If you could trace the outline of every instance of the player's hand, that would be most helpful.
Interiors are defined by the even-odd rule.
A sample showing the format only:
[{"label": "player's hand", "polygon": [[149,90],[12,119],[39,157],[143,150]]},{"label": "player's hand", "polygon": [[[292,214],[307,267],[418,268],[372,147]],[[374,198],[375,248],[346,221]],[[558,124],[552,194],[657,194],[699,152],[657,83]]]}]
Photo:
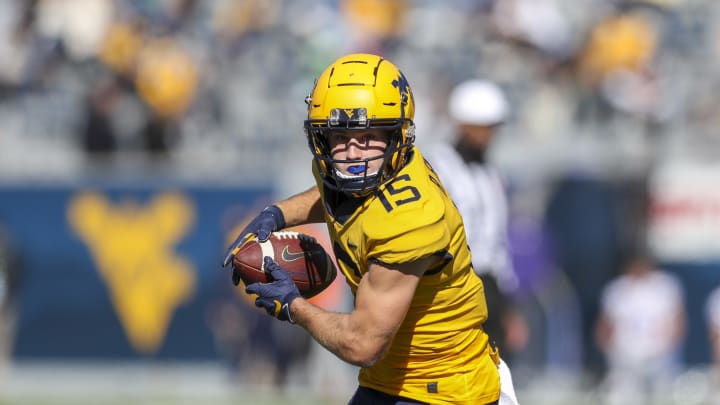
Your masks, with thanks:
[{"label": "player's hand", "polygon": [[[225,267],[232,262],[234,257],[244,244],[255,236],[262,242],[266,241],[272,232],[279,230],[285,227],[285,220],[282,212],[276,205],[271,205],[262,210],[259,215],[252,220],[243,230],[227,251],[222,265]],[[240,278],[233,267],[233,273],[232,280],[235,286],[239,284]]]},{"label": "player's hand", "polygon": [[281,320],[287,321],[294,323],[290,315],[290,305],[293,300],[301,295],[293,281],[286,271],[271,259],[267,255],[264,259],[264,264],[266,269],[270,274],[274,281],[270,283],[253,283],[246,287],[247,294],[255,294],[259,296],[255,301],[255,305],[265,309],[271,315]]}]

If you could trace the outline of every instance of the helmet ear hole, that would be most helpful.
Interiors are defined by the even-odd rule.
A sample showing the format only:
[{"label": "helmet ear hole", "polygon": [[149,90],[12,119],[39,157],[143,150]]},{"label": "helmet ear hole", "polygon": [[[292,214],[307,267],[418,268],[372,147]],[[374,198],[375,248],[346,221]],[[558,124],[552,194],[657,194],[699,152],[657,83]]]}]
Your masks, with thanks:
[{"label": "helmet ear hole", "polygon": [[405,136],[408,143],[414,143],[415,139],[415,126],[413,122],[409,123],[405,131],[406,136]]}]

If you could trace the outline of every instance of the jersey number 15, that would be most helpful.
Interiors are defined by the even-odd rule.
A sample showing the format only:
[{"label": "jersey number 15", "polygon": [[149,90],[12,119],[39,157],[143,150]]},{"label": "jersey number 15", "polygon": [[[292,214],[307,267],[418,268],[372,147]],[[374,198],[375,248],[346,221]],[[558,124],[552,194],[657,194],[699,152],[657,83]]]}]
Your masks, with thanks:
[{"label": "jersey number 15", "polygon": [[421,196],[417,188],[408,184],[402,184],[411,182],[411,178],[408,174],[404,174],[397,177],[387,185],[384,191],[378,194],[378,196],[384,207],[389,212],[393,210],[394,206],[398,206],[419,200]]}]

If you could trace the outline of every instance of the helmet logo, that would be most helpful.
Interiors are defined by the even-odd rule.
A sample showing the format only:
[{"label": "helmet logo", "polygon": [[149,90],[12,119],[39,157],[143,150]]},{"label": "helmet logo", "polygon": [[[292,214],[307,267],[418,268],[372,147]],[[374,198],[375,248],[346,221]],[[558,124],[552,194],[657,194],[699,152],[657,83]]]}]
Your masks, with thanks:
[{"label": "helmet logo", "polygon": [[335,108],[330,111],[329,124],[333,126],[337,126],[341,124],[341,122],[356,121],[356,124],[363,125],[367,125],[367,109],[363,107],[361,108]]},{"label": "helmet logo", "polygon": [[409,91],[409,84],[407,80],[403,74],[401,73],[399,77],[395,80],[394,79],[392,83],[393,87],[397,88],[400,90],[401,94],[407,94]]},{"label": "helmet logo", "polygon": [[[403,107],[404,105],[405,107],[412,98],[412,93],[408,82],[403,73],[399,71],[399,77],[392,81],[392,85],[400,91],[400,96]],[[400,109],[404,117],[405,112],[404,107]]]}]

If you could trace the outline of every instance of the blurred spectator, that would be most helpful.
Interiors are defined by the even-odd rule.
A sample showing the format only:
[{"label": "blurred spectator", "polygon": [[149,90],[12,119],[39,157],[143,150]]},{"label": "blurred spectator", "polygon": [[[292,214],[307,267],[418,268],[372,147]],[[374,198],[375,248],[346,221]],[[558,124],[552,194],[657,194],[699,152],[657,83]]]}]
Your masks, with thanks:
[{"label": "blurred spectator", "polygon": [[0,367],[8,359],[9,351],[12,346],[16,309],[16,298],[18,278],[19,275],[17,257],[8,234],[3,227],[0,227]]},{"label": "blurred spectator", "polygon": [[566,59],[572,52],[571,33],[568,19],[563,13],[557,2],[549,0],[497,0],[492,11],[492,18],[498,32],[505,38],[535,49],[555,59]]},{"label": "blurred spectator", "polygon": [[588,40],[581,54],[580,65],[582,78],[590,83],[596,83],[603,80],[615,72],[624,71],[639,73],[647,68],[654,55],[658,45],[657,34],[649,21],[641,15],[634,15],[619,11],[602,19],[593,27]]},{"label": "blurred spectator", "polygon": [[626,265],[622,274],[604,287],[602,296],[601,314],[596,326],[597,343],[606,356],[608,371],[606,381],[608,404],[654,404],[662,401],[667,395],[672,382],[681,365],[680,351],[686,325],[684,294],[680,283],[674,276],[660,269],[647,257],[640,255],[632,258]]},{"label": "blurred spectator", "polygon": [[102,77],[94,81],[86,100],[84,125],[81,129],[82,143],[85,151],[94,156],[107,156],[118,149],[118,139],[119,135],[113,118],[117,115],[117,107],[122,91],[119,81],[114,77]]},{"label": "blurred spectator", "polygon": [[24,90],[29,90],[49,85],[48,81],[63,55],[67,53],[66,47],[72,45],[64,43],[61,34],[54,30],[53,19],[48,17],[48,1],[38,0],[18,1],[13,5],[9,2],[3,2],[0,9],[0,23],[4,23],[5,34],[0,42],[0,52],[2,56],[0,64],[0,82],[4,82],[20,94]]},{"label": "blurred spectator", "polygon": [[135,138],[139,140],[139,147],[154,155],[166,153],[174,146],[180,136],[179,121],[187,113],[199,87],[199,73],[197,63],[174,37],[157,37],[148,29],[146,22],[138,18],[127,21],[117,21],[110,26],[99,48],[97,58],[102,64],[100,73],[91,81],[87,101],[83,143],[86,150],[94,154],[113,152],[120,148],[120,138]]},{"label": "blurred spectator", "polygon": [[399,38],[403,31],[405,19],[408,9],[408,0],[341,0],[340,5],[341,11],[352,29],[350,34],[353,44],[353,51],[381,54],[386,53],[386,47]]},{"label": "blurred spectator", "polygon": [[598,118],[612,118],[602,114],[620,113],[643,123],[665,122],[677,107],[677,103],[670,93],[678,90],[677,83],[671,83],[669,75],[671,72],[663,55],[670,54],[670,44],[679,41],[674,36],[681,37],[682,32],[671,24],[674,17],[670,11],[641,2],[623,2],[602,18],[591,28],[587,39],[579,53],[577,60],[579,84],[589,86],[601,103]]},{"label": "blurred spectator", "polygon": [[37,16],[36,27],[40,35],[58,42],[69,59],[75,61],[83,61],[92,58],[95,54],[114,16],[115,0],[38,0],[37,5]]},{"label": "blurred spectator", "polygon": [[707,300],[706,307],[706,316],[712,355],[712,369],[713,385],[715,388],[715,394],[720,396],[720,310],[720,285],[713,290]]},{"label": "blurred spectator", "polygon": [[456,128],[455,144],[439,143],[428,149],[426,156],[435,169],[462,215],[469,245],[471,249],[474,270],[483,280],[489,313],[484,328],[500,348],[503,358],[511,362],[512,354],[522,349],[527,344],[528,332],[525,321],[513,302],[512,294],[518,287],[518,280],[513,268],[508,250],[508,210],[506,194],[501,176],[488,160],[488,150],[500,125],[506,121],[509,113],[509,103],[503,91],[494,83],[483,80],[469,80],[459,84],[452,90],[448,102],[448,113]]},{"label": "blurred spectator", "polygon": [[99,47],[97,57],[106,66],[117,75],[124,78],[131,78],[135,70],[137,59],[144,42],[143,23],[138,19],[127,21],[115,21],[108,29]]},{"label": "blurred spectator", "polygon": [[0,60],[0,90],[7,90],[14,89],[20,86],[24,79],[25,70],[29,56],[32,39],[32,29],[34,22],[34,0],[24,2],[0,2],[0,54],[4,56]]},{"label": "blurred spectator", "polygon": [[247,0],[243,1],[229,0],[219,0],[212,16],[212,25],[219,37],[225,41],[233,41],[255,33],[267,30],[277,23],[278,15],[280,11],[280,3],[276,0]]},{"label": "blurred spectator", "polygon": [[198,85],[198,73],[195,63],[188,53],[172,38],[152,38],[145,43],[138,56],[135,78],[139,93],[157,116],[164,118],[170,118],[179,116],[187,110],[192,100]]},{"label": "blurred spectator", "polygon": [[140,96],[150,108],[149,118],[143,132],[146,150],[152,153],[163,153],[168,151],[173,145],[179,135],[177,121],[188,109],[195,95],[198,85],[198,73],[196,63],[185,50],[172,38],[157,38],[148,41],[138,55],[137,67],[135,82]]}]

